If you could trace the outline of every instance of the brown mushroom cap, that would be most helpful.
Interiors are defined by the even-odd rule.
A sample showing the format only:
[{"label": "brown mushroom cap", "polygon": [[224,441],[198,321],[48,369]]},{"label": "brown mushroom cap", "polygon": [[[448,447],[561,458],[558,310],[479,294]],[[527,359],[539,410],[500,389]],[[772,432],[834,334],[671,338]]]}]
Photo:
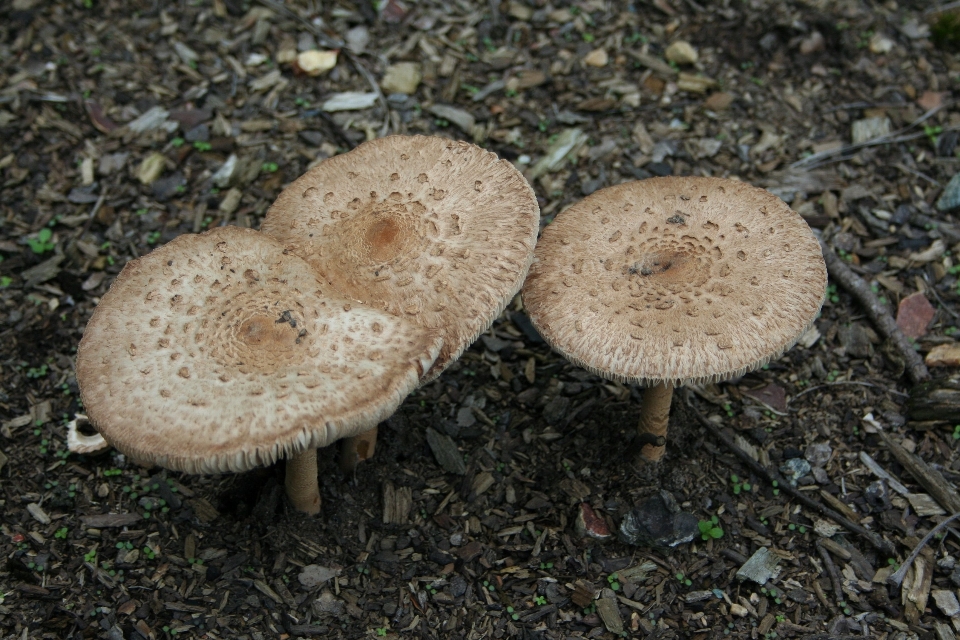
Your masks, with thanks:
[{"label": "brown mushroom cap", "polygon": [[308,262],[342,294],[442,331],[444,348],[427,377],[435,377],[487,328],[520,289],[532,259],[539,221],[539,209],[533,189],[511,164],[474,145],[437,137],[393,136],[367,142],[348,153],[327,159],[285,188],[269,210],[261,228]]},{"label": "brown mushroom cap", "polygon": [[819,243],[801,217],[770,192],[735,181],[715,178],[666,177],[631,182],[600,190],[561,213],[542,233],[523,293],[524,303],[535,326],[555,349],[578,365],[606,377],[645,385],[699,383],[732,377],[761,366],[793,345],[815,319],[825,296],[827,274]]},{"label": "brown mushroom cap", "polygon": [[77,378],[90,420],[110,443],[133,459],[191,473],[241,471],[369,429],[394,411],[432,363],[442,344],[438,335],[411,322],[344,298],[319,281],[310,266],[265,234],[236,227],[221,227],[199,235],[185,235],[126,265],[96,309],[78,349]]}]

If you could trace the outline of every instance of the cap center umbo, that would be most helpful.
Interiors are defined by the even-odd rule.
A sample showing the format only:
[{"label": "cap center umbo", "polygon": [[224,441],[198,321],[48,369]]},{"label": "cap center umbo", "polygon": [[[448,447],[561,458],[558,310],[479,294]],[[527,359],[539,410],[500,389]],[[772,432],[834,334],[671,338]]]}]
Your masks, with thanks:
[{"label": "cap center umbo", "polygon": [[700,279],[702,267],[701,261],[695,256],[682,252],[669,251],[645,254],[627,266],[627,273],[634,279],[638,279],[642,282],[665,285],[673,283],[689,283]]},{"label": "cap center umbo", "polygon": [[259,314],[243,319],[236,327],[236,337],[238,341],[237,355],[242,359],[250,359],[260,362],[273,359],[280,353],[288,353],[295,350],[306,334],[306,330],[300,326],[288,311],[276,318]]},{"label": "cap center umbo", "polygon": [[375,265],[391,264],[405,257],[416,253],[422,248],[421,217],[425,209],[420,202],[399,202],[389,199],[375,204],[349,219],[343,234],[343,239],[356,248],[359,262]]}]

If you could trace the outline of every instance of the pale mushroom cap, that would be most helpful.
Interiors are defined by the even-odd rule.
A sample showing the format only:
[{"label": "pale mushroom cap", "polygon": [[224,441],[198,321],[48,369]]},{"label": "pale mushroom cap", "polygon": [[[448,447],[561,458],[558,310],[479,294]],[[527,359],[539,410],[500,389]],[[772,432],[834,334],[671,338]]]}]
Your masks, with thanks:
[{"label": "pale mushroom cap", "polygon": [[761,366],[793,345],[815,319],[825,296],[827,274],[819,243],[801,217],[770,192],[738,182],[715,178],[667,177],[631,182],[600,190],[561,213],[542,233],[523,293],[524,304],[535,326],[552,347],[570,360],[604,377],[643,384],[706,382],[732,377]]},{"label": "pale mushroom cap", "polygon": [[369,141],[348,153],[327,159],[285,188],[269,210],[261,228],[307,262],[345,295],[441,331],[445,346],[426,378],[434,378],[490,325],[519,290],[531,263],[539,222],[539,208],[532,188],[515,168],[492,153],[465,142],[425,136],[395,136]]},{"label": "pale mushroom cap", "polygon": [[346,299],[321,282],[303,260],[283,252],[283,247],[270,237],[249,229],[223,227],[198,235],[185,235],[126,265],[96,309],[78,349],[77,376],[88,418],[114,447],[138,461],[193,473],[239,471],[271,463],[279,458],[368,430],[395,410],[432,363],[442,345],[438,334],[403,319]]}]

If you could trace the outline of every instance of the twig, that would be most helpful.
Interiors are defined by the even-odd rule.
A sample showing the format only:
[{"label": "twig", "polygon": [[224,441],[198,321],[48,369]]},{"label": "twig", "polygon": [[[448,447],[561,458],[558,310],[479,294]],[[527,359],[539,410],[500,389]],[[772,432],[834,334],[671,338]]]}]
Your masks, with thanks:
[{"label": "twig", "polygon": [[889,556],[895,555],[895,547],[875,533],[870,531],[846,518],[839,513],[812,499],[789,484],[778,472],[766,468],[751,457],[730,439],[714,424],[704,417],[691,401],[690,391],[686,389],[685,400],[687,405],[699,423],[757,474],[763,476],[771,483],[777,481],[779,489],[807,507],[816,511],[833,520],[845,528],[863,537],[874,547]]},{"label": "twig", "polygon": [[824,567],[831,581],[833,588],[834,601],[831,605],[839,607],[838,603],[845,600],[839,575],[835,564],[827,549],[818,541],[816,547],[824,563]]},{"label": "twig", "polygon": [[834,381],[808,388],[797,394],[787,401],[787,405],[806,394],[816,390],[832,386],[845,385],[854,385],[880,389],[892,394],[898,395],[909,398],[909,394],[898,391],[874,384],[860,381]]},{"label": "twig", "polygon": [[923,361],[906,338],[887,309],[873,292],[868,284],[850,269],[821,238],[820,242],[828,272],[831,278],[856,297],[874,324],[884,336],[888,338],[897,349],[906,364],[906,370],[912,382],[917,383],[929,378],[929,373]]},{"label": "twig", "polygon": [[905,449],[884,431],[878,430],[879,435],[895,458],[930,495],[941,506],[948,512],[960,512],[960,496],[939,472],[920,458]]},{"label": "twig", "polygon": [[901,586],[904,579],[909,568],[922,550],[929,542],[932,538],[948,526],[953,521],[960,519],[960,512],[958,512],[938,524],[929,532],[924,537],[914,549],[896,572],[887,578],[887,582],[897,587]]},{"label": "twig", "polygon": [[811,169],[821,166],[836,156],[844,156],[853,151],[872,146],[902,142],[925,136],[923,132],[908,134],[906,132],[924,122],[947,105],[940,105],[929,110],[913,122],[899,130],[861,142],[813,154],[790,165],[790,169],[798,169],[802,168]]}]

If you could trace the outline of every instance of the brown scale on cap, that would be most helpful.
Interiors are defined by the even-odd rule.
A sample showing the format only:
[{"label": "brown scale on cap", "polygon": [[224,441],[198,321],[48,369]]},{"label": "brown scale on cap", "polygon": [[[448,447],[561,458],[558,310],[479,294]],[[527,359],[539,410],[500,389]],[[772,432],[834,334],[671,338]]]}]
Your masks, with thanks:
[{"label": "brown scale on cap", "polygon": [[[728,179],[677,177],[630,182],[598,191],[560,214],[542,233],[524,290],[524,302],[533,322],[551,345],[570,360],[604,377],[667,390],[676,385],[722,380],[761,366],[793,345],[815,319],[825,296],[827,274],[820,247],[804,220],[770,192]],[[665,418],[670,403],[668,395],[658,408]]]},{"label": "brown scale on cap", "polygon": [[520,288],[529,267],[538,228],[539,210],[533,191],[514,166],[473,145],[437,137],[393,136],[364,143],[349,153],[327,159],[284,189],[263,221],[262,230],[278,238],[290,251],[306,260],[339,291],[345,295],[443,332],[444,350],[425,378],[433,379],[491,324]]},{"label": "brown scale on cap", "polygon": [[436,333],[384,312],[352,302],[319,281],[311,267],[268,236],[246,229],[222,227],[200,235],[185,235],[126,266],[100,302],[78,348],[77,377],[90,420],[110,443],[137,460],[191,473],[241,471],[360,433],[390,415],[416,385],[439,351],[441,342]]}]

